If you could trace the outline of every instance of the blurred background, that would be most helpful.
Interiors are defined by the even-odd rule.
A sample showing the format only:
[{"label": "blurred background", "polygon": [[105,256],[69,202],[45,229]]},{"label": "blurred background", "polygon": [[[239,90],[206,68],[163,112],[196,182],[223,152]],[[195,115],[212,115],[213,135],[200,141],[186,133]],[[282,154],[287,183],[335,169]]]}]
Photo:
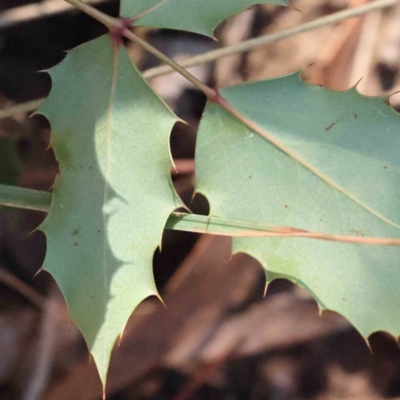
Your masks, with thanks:
[{"label": "blurred background", "polygon": [[[165,231],[162,251],[154,255],[154,271],[166,308],[153,298],[143,302],[132,316],[121,340],[113,351],[107,387],[107,398],[111,400],[210,400],[363,399],[400,398],[400,354],[397,340],[382,332],[373,334],[366,342],[340,315],[329,312],[319,315],[317,306],[307,292],[284,280],[271,282],[264,298],[265,280],[261,266],[248,256],[230,254],[230,238]],[[45,237],[36,228],[45,217],[44,213],[0,207],[0,400],[96,400],[102,397],[101,384],[80,333],[69,320],[64,302],[51,276],[40,270],[45,252]],[[60,62],[68,49],[105,33],[103,26],[59,0],[2,0],[0,4],[0,183],[50,191],[59,168],[49,145],[49,123],[41,116],[29,116],[49,92],[51,85],[49,75],[40,72]],[[190,69],[197,76],[210,85],[222,87],[245,81],[276,77],[302,69],[304,81],[342,91],[358,83],[359,91],[366,95],[390,95],[400,90],[400,9],[399,5],[322,28]],[[366,4],[368,0],[291,0],[289,8],[259,5],[227,20],[215,31],[218,41],[182,32],[135,28],[135,32],[171,57],[179,59],[294,26],[341,10]],[[176,74],[154,77],[150,82],[178,115],[190,125],[176,124],[171,136],[171,146],[178,172],[172,172],[177,191],[193,212],[207,214],[208,202],[199,196],[193,197],[194,175],[193,160],[197,126],[205,103],[204,96]],[[126,43],[132,58],[142,71],[157,66],[159,62],[135,45]],[[95,0],[91,3],[115,17],[118,12],[118,1]],[[395,94],[389,98],[393,107],[400,112],[400,96]]]}]

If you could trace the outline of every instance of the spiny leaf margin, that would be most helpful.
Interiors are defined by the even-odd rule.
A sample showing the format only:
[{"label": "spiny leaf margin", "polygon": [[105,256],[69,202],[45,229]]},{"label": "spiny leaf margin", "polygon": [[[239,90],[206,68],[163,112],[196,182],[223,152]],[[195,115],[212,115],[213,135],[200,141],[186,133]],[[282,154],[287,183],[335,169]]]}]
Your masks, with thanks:
[{"label": "spiny leaf margin", "polygon": [[177,118],[152,90],[131,62],[123,45],[115,48],[110,36],[106,35],[70,50],[62,63],[49,71],[53,82],[50,96],[39,112],[48,118],[52,127],[51,145],[54,149],[61,171],[55,182],[50,213],[40,228],[47,236],[47,251],[43,268],[52,274],[66,299],[71,319],[78,325],[95,360],[103,385],[105,384],[111,351],[116,338],[121,334],[131,313],[142,300],[157,293],[152,271],[153,252],[160,244],[165,223],[171,212],[182,204],[173,187],[170,175],[171,159],[169,148],[169,134]]},{"label": "spiny leaf margin", "polygon": [[[398,155],[400,144],[400,116],[381,98],[368,98],[359,94],[355,88],[345,92],[336,92],[302,82],[297,73],[281,78],[244,84],[221,90],[221,94],[233,107],[279,140],[369,206],[399,225],[400,215],[397,203],[400,193],[400,161]],[[399,237],[399,229],[386,223],[327,184],[251,130],[216,104],[208,103],[200,126],[196,151],[196,190],[206,196],[210,203],[210,216],[263,223],[270,225],[284,225],[314,231],[341,234],[392,237]],[[267,271],[267,279],[287,278],[308,289],[316,299],[321,309],[330,309],[342,314],[365,336],[379,330],[385,330],[397,336],[400,332],[400,320],[395,316],[400,302],[398,266],[400,262],[400,248],[330,243],[300,239],[252,239],[234,239],[234,252],[245,252],[256,258]]]},{"label": "spiny leaf margin", "polygon": [[187,31],[196,33],[212,37],[215,28],[225,19],[244,10],[248,7],[258,4],[266,4],[286,6],[289,2],[286,0],[226,0],[222,1],[206,0],[169,0],[165,2],[161,0],[121,0],[120,12],[122,17],[134,17],[154,8],[152,12],[135,21],[135,25],[153,28],[162,28]]}]

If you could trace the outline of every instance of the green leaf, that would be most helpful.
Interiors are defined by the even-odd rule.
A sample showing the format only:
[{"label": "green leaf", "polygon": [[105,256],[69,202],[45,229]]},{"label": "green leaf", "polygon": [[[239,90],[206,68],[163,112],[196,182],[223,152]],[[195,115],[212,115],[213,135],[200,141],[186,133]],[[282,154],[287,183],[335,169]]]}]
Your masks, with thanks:
[{"label": "green leaf", "polygon": [[103,384],[105,383],[111,350],[116,339],[122,332],[131,312],[146,297],[157,294],[152,272],[152,259],[155,250],[160,243],[164,226],[169,214],[182,205],[173,188],[170,176],[169,132],[177,119],[151,89],[130,61],[124,47],[114,48],[108,34],[71,50],[60,65],[50,71],[53,87],[49,98],[40,112],[50,120],[53,132],[52,142],[61,172],[56,181],[50,213],[41,228],[47,236],[47,252],[43,268],[51,273],[62,290],[68,305],[71,318],[80,328],[97,365]]},{"label": "green leaf", "polygon": [[[400,237],[400,223],[400,116],[381,98],[365,98],[354,89],[344,92],[336,92],[302,82],[297,73],[283,78],[245,84],[221,90],[221,94],[235,109],[269,134],[291,153],[283,151],[250,129],[218,105],[209,102],[200,126],[196,155],[196,171],[197,191],[202,193],[210,200],[211,216],[262,223],[268,225],[290,226],[316,232],[383,237]],[[384,330],[397,336],[400,332],[398,313],[400,302],[400,248],[392,247],[345,244],[298,238],[240,238],[234,240],[234,251],[247,253],[259,260],[267,272],[267,279],[287,278],[308,289],[318,302],[320,308],[333,310],[343,315],[365,336],[375,331]]]},{"label": "green leaf", "polygon": [[165,1],[159,0],[121,0],[121,17],[132,17],[138,15],[154,8],[154,10],[140,18],[134,24],[138,26],[144,26],[152,28],[163,28],[183,30],[201,34],[208,36],[213,36],[213,32],[217,25],[230,16],[240,12],[246,8],[256,4],[264,4],[287,5],[287,0],[225,0],[221,1],[209,0],[169,0]]}]

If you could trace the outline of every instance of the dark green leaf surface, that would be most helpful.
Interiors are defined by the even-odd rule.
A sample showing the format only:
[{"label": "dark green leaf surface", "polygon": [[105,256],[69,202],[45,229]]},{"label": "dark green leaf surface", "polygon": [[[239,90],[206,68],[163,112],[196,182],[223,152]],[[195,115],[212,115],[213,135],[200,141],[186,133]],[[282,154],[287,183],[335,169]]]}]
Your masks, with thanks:
[{"label": "dark green leaf surface", "polygon": [[47,251],[44,268],[54,276],[66,299],[72,320],[79,326],[92,353],[104,385],[111,351],[116,338],[121,334],[132,311],[146,297],[157,294],[152,271],[152,259],[155,250],[160,243],[164,226],[169,214],[181,204],[173,188],[170,176],[169,132],[177,119],[150,88],[130,61],[124,47],[114,49],[109,36],[104,36],[71,50],[62,63],[50,71],[53,87],[49,98],[40,112],[48,118],[52,126],[52,142],[61,170],[54,187],[53,199],[49,215],[41,227],[47,238]]},{"label": "dark green leaf surface", "polygon": [[[266,4],[287,5],[287,0],[260,0],[256,1],[252,0],[225,0],[221,1],[209,0],[169,0],[165,2],[158,0],[121,0],[121,16],[126,17],[134,17],[153,8],[154,6],[154,11],[138,19],[135,25],[156,28],[163,28],[183,30],[197,33],[209,36],[213,36],[213,32],[217,25],[230,16],[242,11],[246,8],[256,4]],[[157,9],[156,6],[162,3]]]},{"label": "dark green leaf surface", "polygon": [[[196,171],[197,191],[203,193],[210,201],[212,216],[273,225],[288,226],[313,231],[346,235],[360,235],[380,237],[400,237],[400,117],[383,99],[363,97],[354,89],[344,92],[335,92],[301,82],[298,73],[282,78],[245,84],[221,90],[221,94],[231,105],[293,152],[297,157],[290,156],[253,131],[216,104],[208,104],[200,128],[196,153]],[[297,238],[242,238],[234,240],[234,251],[247,253],[258,259],[266,270],[268,281],[280,277],[289,279],[308,289],[317,300],[321,308],[337,311],[346,317],[365,337],[374,331],[385,330],[397,336],[400,332],[400,320],[397,315],[400,304],[400,248],[391,247],[344,244]]]}]

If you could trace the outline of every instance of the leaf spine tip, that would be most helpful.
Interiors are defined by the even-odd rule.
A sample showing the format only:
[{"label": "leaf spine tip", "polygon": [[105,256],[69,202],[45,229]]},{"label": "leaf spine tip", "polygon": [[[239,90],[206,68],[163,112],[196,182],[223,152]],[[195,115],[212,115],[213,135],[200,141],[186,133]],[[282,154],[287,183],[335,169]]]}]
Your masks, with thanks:
[{"label": "leaf spine tip", "polygon": [[370,338],[366,337],[363,336],[364,341],[370,353],[373,354],[373,350],[369,341],[369,339]]},{"label": "leaf spine tip", "polygon": [[263,294],[263,298],[265,298],[267,294],[269,285],[269,282],[267,281],[266,280]]},{"label": "leaf spine tip", "polygon": [[37,275],[43,271],[43,268],[42,267],[40,268],[39,269],[33,276],[32,279],[36,278]]}]

